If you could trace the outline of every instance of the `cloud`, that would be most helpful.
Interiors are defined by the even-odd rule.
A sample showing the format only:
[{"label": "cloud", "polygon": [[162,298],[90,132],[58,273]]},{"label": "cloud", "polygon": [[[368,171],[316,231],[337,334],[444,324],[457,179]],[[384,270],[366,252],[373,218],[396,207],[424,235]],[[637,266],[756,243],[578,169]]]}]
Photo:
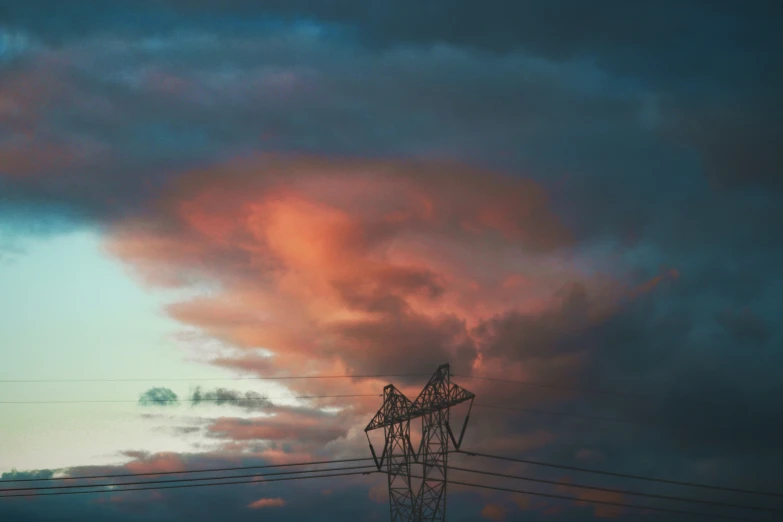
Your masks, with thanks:
[{"label": "cloud", "polygon": [[[761,2],[752,6],[737,6],[731,3],[715,5],[697,0],[682,2],[666,1],[651,7],[633,8],[619,1],[608,1],[598,7],[588,8],[576,0],[565,2],[557,7],[530,2],[520,2],[510,6],[501,0],[491,0],[480,9],[465,1],[448,3],[444,0],[430,0],[424,8],[412,0],[402,0],[393,4],[378,2],[368,5],[358,1],[325,4],[314,0],[272,1],[260,6],[252,1],[236,0],[229,2],[168,0],[164,2],[146,3],[119,1],[109,9],[99,1],[89,1],[77,6],[39,0],[27,5],[8,5],[5,14],[8,23],[61,40],[109,32],[141,35],[187,27],[210,28],[217,31],[236,32],[259,30],[268,19],[300,19],[338,24],[356,33],[369,44],[380,45],[418,44],[423,46],[441,42],[509,52],[521,47],[528,47],[548,56],[564,56],[582,51],[607,53],[614,46],[628,46],[627,54],[643,51],[662,53],[674,45],[660,39],[658,35],[677,33],[691,20],[703,18],[704,27],[699,27],[694,38],[685,42],[693,47],[704,38],[714,37],[714,32],[727,33],[736,28],[755,27],[761,34],[753,34],[750,42],[758,45],[772,34],[772,25],[764,20],[780,13],[775,2]],[[44,18],[33,15],[41,8],[48,8],[51,14]],[[118,10],[133,16],[123,17],[111,16]],[[140,15],[145,15],[149,24],[139,24]],[[453,16],[449,18],[442,16],[446,8]],[[551,32],[542,30],[542,26],[551,27]],[[587,20],[583,25],[573,20]],[[682,62],[667,65],[673,68]]]},{"label": "cloud", "polygon": [[287,502],[281,498],[262,498],[256,501],[255,501],[248,505],[248,508],[253,509],[257,509],[271,507],[283,507],[287,505]]},{"label": "cloud", "polygon": [[[320,158],[258,156],[184,176],[163,198],[153,215],[116,224],[108,249],[132,265],[151,283],[183,285],[211,280],[221,287],[221,292],[170,306],[171,316],[235,346],[250,350],[261,346],[275,354],[270,365],[292,368],[306,361],[316,369],[338,363],[347,371],[362,373],[404,372],[409,367],[432,368],[446,359],[469,367],[477,352],[469,330],[482,316],[516,307],[522,312],[544,308],[562,277],[582,278],[578,266],[551,265],[551,256],[570,245],[569,234],[547,207],[545,194],[535,183],[447,162],[330,161]],[[512,274],[539,281],[522,293],[505,283]],[[471,252],[479,247],[494,254],[472,263]],[[168,223],[167,228],[147,227],[153,222]]]},{"label": "cloud", "polygon": [[515,359],[519,357],[538,358],[580,349],[581,345],[579,340],[583,331],[590,325],[601,320],[606,311],[596,307],[590,300],[586,288],[579,284],[571,284],[557,291],[555,304],[539,314],[524,314],[511,310],[504,316],[491,318],[477,326],[475,332],[483,346],[482,353],[491,358]]},{"label": "cloud", "polygon": [[126,451],[125,456],[133,458],[125,466],[130,472],[135,473],[170,472],[186,469],[186,463],[181,456],[175,453],[168,452],[151,454],[146,452],[132,451]]},{"label": "cloud", "polygon": [[242,392],[221,388],[211,391],[203,391],[198,386],[190,395],[189,399],[194,406],[205,402],[210,404],[219,406],[225,404],[248,409],[262,409],[271,406],[272,402],[260,394],[252,391]]},{"label": "cloud", "polygon": [[156,387],[148,390],[140,395],[139,404],[143,406],[178,406],[178,397],[173,391],[167,388],[160,387]]},{"label": "cloud", "polygon": [[581,501],[594,500],[601,502],[620,503],[629,503],[623,494],[610,492],[594,491],[559,486],[558,489],[563,492],[582,500],[575,502],[579,505],[587,506],[591,507],[596,518],[619,518],[624,512],[625,508],[617,506],[594,504]]},{"label": "cloud", "polygon": [[716,319],[726,330],[731,335],[737,338],[761,344],[768,340],[773,333],[773,328],[761,317],[748,308],[740,311],[728,310],[721,311],[716,314]]},{"label": "cloud", "polygon": [[[51,498],[56,504],[40,499],[6,499],[0,502],[0,515],[5,520],[60,520],[75,522],[86,515],[90,520],[103,521],[161,520],[184,516],[190,520],[205,521],[214,519],[216,505],[220,505],[221,514],[237,521],[255,520],[259,514],[250,505],[263,499],[269,500],[267,507],[275,507],[279,499],[298,498],[318,498],[318,510],[314,511],[312,502],[289,502],[284,510],[276,510],[275,518],[283,521],[310,520],[326,522],[336,516],[349,520],[356,511],[371,513],[376,509],[366,497],[366,491],[378,481],[374,477],[357,476],[328,479],[298,480],[260,484],[236,484],[229,487],[207,487],[93,495],[69,495]],[[127,452],[127,464],[93,467],[75,467],[67,470],[67,476],[108,475],[165,471],[193,470],[242,466],[258,466],[274,463],[260,454],[231,455],[219,452],[171,454],[159,454]],[[302,462],[301,455],[289,455],[289,462]],[[331,493],[327,496],[320,493],[327,483]],[[263,495],[259,494],[259,488],[263,488]]]},{"label": "cloud", "polygon": [[43,480],[51,478],[55,475],[55,470],[45,470],[18,471],[13,469],[9,472],[5,472],[0,475],[0,480],[22,480],[39,479]]},{"label": "cloud", "polygon": [[[640,101],[602,88],[607,78],[585,61],[554,63],[526,54],[492,57],[467,49],[444,47],[416,50],[392,50],[380,54],[355,48],[348,42],[331,40],[289,24],[266,35],[220,37],[207,31],[173,34],[152,38],[98,35],[27,56],[23,64],[8,72],[0,86],[7,107],[21,107],[4,123],[29,130],[30,148],[56,142],[82,162],[59,170],[81,189],[72,191],[65,185],[49,195],[80,204],[101,215],[130,211],[182,168],[247,150],[290,150],[347,155],[438,156],[465,160],[528,157],[548,148],[536,144],[564,131],[585,135],[584,120],[606,119],[633,124]],[[11,169],[16,178],[28,177],[37,156],[14,146],[20,167]],[[12,188],[26,197],[46,195],[45,186],[17,178]],[[481,221],[495,221],[504,214],[485,209]]]},{"label": "cloud", "polygon": [[[8,120],[14,129],[31,129],[22,146],[9,144],[7,197],[79,207],[79,215],[105,219],[146,207],[149,196],[189,167],[251,150],[284,150],[345,156],[447,157],[525,173],[555,192],[554,206],[577,238],[593,240],[683,238],[686,242],[726,228],[709,222],[727,218],[716,210],[730,204],[745,212],[754,236],[771,233],[769,225],[781,213],[774,201],[737,204],[744,197],[733,193],[722,202],[700,197],[704,179],[733,179],[740,186],[774,186],[774,154],[777,133],[765,107],[773,106],[776,78],[757,48],[764,38],[732,51],[738,57],[719,67],[678,66],[673,76],[662,70],[680,58],[713,65],[715,36],[709,31],[766,35],[768,17],[756,8],[727,16],[696,2],[653,8],[637,21],[662,49],[642,55],[615,23],[627,8],[617,4],[595,20],[612,28],[597,34],[580,27],[543,45],[530,43],[499,54],[488,54],[451,38],[452,45],[369,49],[292,22],[252,34],[220,32],[227,26],[201,27],[182,13],[192,30],[155,36],[119,32],[105,35],[106,21],[63,46],[31,51],[20,65],[8,71],[0,88],[8,107],[23,107]],[[684,50],[672,50],[658,39],[660,27],[691,18],[709,20]],[[530,6],[536,16],[512,23],[530,23],[538,16],[564,24],[557,11]],[[551,38],[550,32],[514,31],[518,38]],[[226,10],[204,4],[199,9],[216,9],[224,16],[242,8],[236,3]],[[57,173],[37,163],[56,157]],[[552,45],[569,47],[567,52],[543,52]],[[321,12],[317,6],[302,4],[303,12]],[[413,18],[430,16],[420,10],[410,11]],[[694,70],[703,71],[703,77],[691,78]]]},{"label": "cloud", "polygon": [[210,436],[221,439],[229,439],[235,441],[274,441],[281,442],[290,441],[299,444],[309,444],[314,443],[325,444],[346,436],[351,426],[345,422],[355,420],[345,415],[333,414],[327,414],[314,410],[291,408],[279,408],[273,415],[263,417],[247,418],[233,418],[221,417],[210,424],[207,429]]},{"label": "cloud", "polygon": [[502,506],[495,504],[486,504],[481,511],[481,516],[486,519],[496,521],[505,520],[507,515],[508,510]]},{"label": "cloud", "polygon": [[200,432],[202,428],[193,426],[181,426],[179,427],[175,427],[174,430],[177,434],[184,435],[188,435]]}]

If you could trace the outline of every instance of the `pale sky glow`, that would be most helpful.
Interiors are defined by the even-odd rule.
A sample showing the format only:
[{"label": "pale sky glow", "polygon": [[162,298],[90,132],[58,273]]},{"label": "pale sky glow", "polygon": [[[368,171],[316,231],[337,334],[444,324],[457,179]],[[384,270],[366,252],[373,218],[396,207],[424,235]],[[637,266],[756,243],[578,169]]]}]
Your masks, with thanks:
[{"label": "pale sky glow", "polygon": [[[167,386],[183,398],[196,384],[205,387],[224,386],[243,391],[252,390],[280,396],[282,389],[274,384],[245,381],[168,382],[164,379],[221,378],[234,375],[217,367],[196,362],[186,343],[175,336],[185,328],[166,316],[162,307],[182,294],[152,291],[142,287],[120,262],[105,255],[98,235],[91,231],[78,232],[35,239],[17,238],[22,251],[0,265],[0,380],[33,379],[105,379],[162,378],[155,382],[73,383],[0,383],[0,396],[6,401],[89,400],[136,400],[143,391],[154,386]],[[115,463],[129,460],[118,453],[125,450],[162,451],[192,451],[199,436],[176,435],[165,427],[186,424],[180,416],[197,413],[187,405],[178,409],[142,408],[135,403],[85,404],[0,404],[0,473],[12,469],[54,468],[78,465]],[[226,409],[199,406],[198,415],[205,418],[226,413]],[[176,413],[174,418],[142,418],[143,413]],[[231,408],[232,415],[243,416],[242,409]],[[199,355],[204,357],[202,342]]]}]

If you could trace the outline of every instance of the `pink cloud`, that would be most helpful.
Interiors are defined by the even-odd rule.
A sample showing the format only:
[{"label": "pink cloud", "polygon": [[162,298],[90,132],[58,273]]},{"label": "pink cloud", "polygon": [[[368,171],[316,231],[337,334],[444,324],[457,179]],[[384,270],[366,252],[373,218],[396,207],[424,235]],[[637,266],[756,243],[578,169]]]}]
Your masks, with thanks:
[{"label": "pink cloud", "polygon": [[215,420],[208,428],[208,432],[215,437],[238,441],[253,440],[265,440],[278,441],[295,440],[299,443],[309,443],[313,442],[324,444],[347,435],[347,428],[344,416],[323,414],[316,410],[307,410],[301,411],[283,410],[271,416],[247,419],[243,418],[230,418],[222,417]]},{"label": "pink cloud", "polygon": [[135,452],[127,452],[126,454],[136,459],[124,465],[131,473],[141,473],[164,472],[178,471],[187,468],[179,455],[175,453],[159,453],[151,455]]},{"label": "pink cloud", "polygon": [[[624,495],[621,493],[602,491],[593,491],[565,486],[557,486],[558,490],[564,493],[575,497],[575,504],[582,506],[588,506],[593,508],[594,516],[598,518],[616,518],[620,516],[624,513],[624,508],[617,506],[597,504],[589,502],[591,500],[601,502],[622,503],[626,502]],[[561,479],[561,482],[567,483],[571,481],[569,477]]]},{"label": "pink cloud", "polygon": [[[607,276],[597,276],[570,255],[573,244],[567,229],[549,208],[544,190],[531,181],[450,163],[324,159],[315,157],[254,156],[188,173],[173,183],[147,213],[115,224],[106,248],[134,267],[149,284],[189,287],[208,282],[211,291],[167,307],[171,317],[240,350],[214,358],[213,364],[263,375],[427,372],[449,360],[457,372],[502,373],[510,379],[562,380],[584,363],[584,351],[558,352],[558,342],[610,317],[624,301],[641,293],[630,285]],[[350,399],[351,413],[333,421],[281,410],[275,417],[215,420],[208,430],[211,436],[240,444],[262,441],[298,440],[306,444],[341,440],[380,404],[377,397]],[[298,394],[379,394],[385,380],[331,380],[290,381],[286,384]],[[499,439],[504,447],[541,446],[552,436],[536,432],[525,441]],[[345,406],[346,401],[317,400],[311,407]],[[471,382],[470,389],[490,392],[487,383]],[[487,434],[496,437],[501,425],[490,422]]]},{"label": "pink cloud", "polygon": [[249,504],[247,508],[254,509],[258,509],[272,507],[283,507],[287,505],[287,502],[281,498],[262,498]]},{"label": "pink cloud", "polygon": [[[484,318],[509,309],[539,310],[563,281],[580,276],[575,268],[551,262],[555,251],[570,244],[569,234],[547,207],[544,192],[534,183],[451,164],[341,161],[331,162],[316,158],[292,159],[262,156],[191,174],[174,185],[159,205],[157,215],[118,224],[108,248],[131,263],[153,284],[185,284],[204,279],[218,282],[223,290],[214,296],[172,305],[169,312],[181,321],[204,329],[206,333],[241,347],[264,347],[278,354],[277,362],[307,362],[316,369],[340,362],[347,371],[375,371],[418,362],[428,367],[446,359],[472,361],[470,327]],[[536,281],[521,287],[514,281]]]},{"label": "pink cloud", "polygon": [[508,510],[502,506],[495,504],[487,504],[481,509],[481,514],[482,518],[489,520],[498,521],[505,520],[507,515]]}]

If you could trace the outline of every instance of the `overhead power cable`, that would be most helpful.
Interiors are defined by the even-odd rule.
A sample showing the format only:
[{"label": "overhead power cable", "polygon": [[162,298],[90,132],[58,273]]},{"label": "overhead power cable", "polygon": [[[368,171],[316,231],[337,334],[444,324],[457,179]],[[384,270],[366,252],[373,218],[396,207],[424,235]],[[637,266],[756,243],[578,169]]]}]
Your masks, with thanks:
[{"label": "overhead power cable", "polygon": [[107,479],[120,478],[150,476],[160,476],[180,474],[205,473],[245,470],[256,469],[266,469],[290,467],[303,466],[324,465],[342,463],[366,461],[374,460],[370,457],[356,458],[294,463],[252,466],[225,467],[221,468],[209,468],[194,470],[189,470],[154,472],[101,475],[58,477],[48,478],[6,479],[0,480],[0,484],[8,482],[32,482],[49,481],[82,480]]},{"label": "overhead power cable", "polygon": [[[186,399],[149,399],[145,406],[165,405],[179,403],[179,402],[188,403],[215,402],[225,403],[249,401],[255,400],[260,401],[295,399],[343,398],[372,397],[382,397],[382,394],[344,394],[340,395],[313,395],[291,396],[263,397],[212,398]],[[88,403],[139,403],[139,400],[82,400],[17,401],[0,401],[0,404],[65,404]]]},{"label": "overhead power cable", "polygon": [[365,374],[343,375],[315,375],[293,376],[262,376],[240,377],[206,378],[127,378],[105,379],[8,379],[0,380],[0,383],[73,383],[96,382],[158,382],[162,381],[175,382],[202,381],[229,381],[252,380],[267,380],[271,381],[292,380],[321,379],[341,379],[343,378],[366,379],[396,377],[412,377],[429,376],[429,374],[419,373],[409,373],[407,374]]},{"label": "overhead power cable", "polygon": [[459,452],[467,455],[523,463],[573,471],[579,471],[594,474],[662,483],[695,487],[713,490],[777,497],[783,497],[783,493],[767,492],[718,486],[692,482],[680,481],[656,478],[630,474],[611,472],[579,467],[548,463],[540,461],[500,456],[461,450]]},{"label": "overhead power cable", "polygon": [[200,487],[222,486],[231,485],[262,483],[295,480],[301,480],[319,478],[326,478],[356,475],[368,475],[374,473],[379,473],[375,470],[370,471],[359,471],[343,473],[318,475],[311,475],[295,477],[286,477],[270,479],[227,482],[221,482],[202,484],[190,484],[163,486],[158,487],[154,486],[146,487],[91,491],[66,491],[35,493],[26,493],[6,495],[0,495],[0,499],[7,498],[31,497],[65,495],[112,493],[153,490],[180,489]]},{"label": "overhead power cable", "polygon": [[724,507],[783,513],[781,509],[768,508],[741,504],[736,504],[672,496],[643,493],[620,489],[594,486],[589,486],[580,484],[534,478],[479,470],[452,466],[447,467],[452,470],[474,473],[486,475],[534,482],[581,489],[610,492],[666,500],[671,500]]},{"label": "overhead power cable", "polygon": [[42,486],[18,488],[8,488],[0,489],[0,494],[8,492],[33,491],[64,490],[80,489],[104,487],[119,487],[141,485],[170,483],[187,482],[200,482],[214,480],[223,480],[249,478],[263,476],[292,475],[298,475],[312,473],[352,470],[359,470],[378,469],[373,465],[363,465],[361,466],[351,466],[323,469],[287,471],[271,473],[259,473],[213,477],[183,478],[146,481],[126,482],[119,483],[115,482],[100,484],[87,484],[56,486]]},{"label": "overhead power cable", "polygon": [[[561,495],[536,492],[501,487],[447,480],[446,482],[450,484],[481,488],[542,497],[588,503],[644,510],[670,513],[684,515],[705,517],[713,519],[721,519],[742,521],[749,522],[772,522],[769,521],[724,515],[720,515],[714,514],[667,508],[645,506],[616,502],[586,499]],[[411,477],[414,478],[422,478],[420,477]]]}]

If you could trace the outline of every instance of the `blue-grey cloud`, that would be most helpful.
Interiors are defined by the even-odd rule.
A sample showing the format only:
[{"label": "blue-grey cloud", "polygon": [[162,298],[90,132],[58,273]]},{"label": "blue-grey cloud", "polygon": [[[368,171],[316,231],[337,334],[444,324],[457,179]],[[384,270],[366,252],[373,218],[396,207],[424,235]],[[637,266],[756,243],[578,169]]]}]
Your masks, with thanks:
[{"label": "blue-grey cloud", "polygon": [[169,389],[162,387],[154,387],[142,393],[139,399],[139,404],[143,406],[178,406],[178,395]]},{"label": "blue-grey cloud", "polygon": [[15,480],[36,480],[40,479],[43,480],[53,478],[55,471],[46,469],[42,470],[20,471],[14,469],[9,472],[0,473],[0,480],[14,481]]},{"label": "blue-grey cloud", "polygon": [[227,405],[249,409],[264,409],[273,405],[272,401],[261,394],[251,391],[242,392],[223,388],[219,388],[214,390],[203,390],[197,387],[189,396],[189,399],[194,406],[201,404],[215,405],[218,406]]}]

